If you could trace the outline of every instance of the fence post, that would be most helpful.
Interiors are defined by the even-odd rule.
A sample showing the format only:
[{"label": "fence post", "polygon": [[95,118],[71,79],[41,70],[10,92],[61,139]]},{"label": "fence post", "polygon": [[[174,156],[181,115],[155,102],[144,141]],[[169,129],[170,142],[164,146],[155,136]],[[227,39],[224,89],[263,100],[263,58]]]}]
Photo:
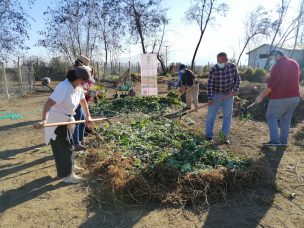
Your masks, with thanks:
[{"label": "fence post", "polygon": [[118,72],[119,70],[119,76],[121,76],[121,63],[119,61],[119,65],[118,68],[119,66]]},{"label": "fence post", "polygon": [[111,79],[113,79],[113,65],[112,60],[110,64],[110,69]]},{"label": "fence post", "polygon": [[107,78],[106,77],[106,70],[107,62],[104,62],[104,72],[103,79]]},{"label": "fence post", "polygon": [[98,81],[99,79],[99,63],[97,60],[96,64],[96,68],[97,68],[95,72],[96,72],[97,70],[97,74],[95,73],[95,76],[96,74]]},{"label": "fence post", "polygon": [[36,90],[35,87],[36,82],[35,79],[35,75],[33,63],[31,63],[31,67],[30,71],[32,79],[31,82],[32,80],[32,90],[35,91]]},{"label": "fence post", "polygon": [[[30,92],[32,92],[32,70],[30,66],[28,77],[28,83],[30,88]],[[32,64],[31,65],[32,67]]]},{"label": "fence post", "polygon": [[3,73],[5,85],[5,90],[7,98],[8,99],[9,99],[9,95],[8,88],[7,79],[6,75],[5,66],[4,62],[2,62]]},{"label": "fence post", "polygon": [[21,71],[20,66],[20,59],[18,56],[18,72],[20,87],[22,97],[24,95],[23,84]]},{"label": "fence post", "polygon": [[128,62],[129,66],[129,79],[131,82],[131,62],[130,61]]}]

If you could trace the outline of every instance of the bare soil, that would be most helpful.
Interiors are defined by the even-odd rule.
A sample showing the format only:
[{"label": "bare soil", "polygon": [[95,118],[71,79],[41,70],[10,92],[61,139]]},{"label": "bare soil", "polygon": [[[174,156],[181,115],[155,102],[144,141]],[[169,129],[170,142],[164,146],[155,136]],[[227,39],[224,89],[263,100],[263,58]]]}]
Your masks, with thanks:
[{"label": "bare soil", "polygon": [[[159,205],[122,206],[114,203],[101,207],[88,200],[86,184],[80,185],[66,185],[56,178],[56,173],[51,150],[49,146],[44,146],[43,131],[32,129],[32,124],[40,119],[42,106],[50,93],[38,93],[15,99],[8,102],[3,100],[0,103],[0,111],[16,112],[23,115],[24,119],[14,120],[0,120],[0,227],[159,227],[304,227],[304,123],[300,122],[291,129],[290,146],[285,149],[261,149],[261,143],[268,140],[268,132],[267,125],[263,122],[247,122],[241,127],[237,119],[233,120],[231,138],[232,144],[228,146],[224,145],[219,146],[224,150],[236,155],[260,159],[266,162],[274,182],[266,181],[267,184],[262,184],[227,194],[225,202],[210,205],[200,209],[163,207]],[[196,125],[190,126],[203,133],[206,109],[204,109],[184,117],[181,121],[185,124],[194,121]],[[215,133],[219,131],[222,119],[218,118]],[[165,93],[166,85],[161,85],[159,93]],[[291,193],[295,193],[295,198],[290,197]],[[135,90],[139,93],[138,85]]]}]

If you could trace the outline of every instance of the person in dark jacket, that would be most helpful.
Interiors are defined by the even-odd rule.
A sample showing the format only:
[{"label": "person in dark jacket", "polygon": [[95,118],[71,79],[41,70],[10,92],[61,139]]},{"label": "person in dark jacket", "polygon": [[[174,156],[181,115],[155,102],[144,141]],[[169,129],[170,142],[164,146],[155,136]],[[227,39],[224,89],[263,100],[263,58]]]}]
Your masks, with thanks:
[{"label": "person in dark jacket", "polygon": [[182,93],[186,92],[186,109],[190,110],[191,108],[192,101],[193,101],[195,110],[196,112],[198,109],[198,102],[199,88],[199,84],[194,73],[183,64],[181,64],[180,69],[180,70],[182,74],[181,86],[182,84],[181,91]]}]

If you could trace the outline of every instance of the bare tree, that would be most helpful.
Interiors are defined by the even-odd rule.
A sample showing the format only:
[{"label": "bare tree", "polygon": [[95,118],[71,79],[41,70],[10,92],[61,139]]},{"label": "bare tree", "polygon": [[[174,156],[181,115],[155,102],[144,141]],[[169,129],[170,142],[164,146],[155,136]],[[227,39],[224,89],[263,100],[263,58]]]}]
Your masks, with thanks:
[{"label": "bare tree", "polygon": [[[166,24],[164,24],[163,27],[161,35],[155,39],[152,50],[152,53],[156,53],[157,54],[157,58],[159,61],[161,65],[162,70],[162,74],[165,75],[166,75],[167,71],[167,67],[164,59],[168,56],[164,57],[163,47],[165,34],[166,32]],[[165,54],[167,55],[167,49]]]},{"label": "bare tree", "polygon": [[[39,40],[38,44],[47,48],[53,52],[66,55],[71,61],[79,55],[84,54],[91,58],[102,49],[97,44],[101,39],[104,43],[106,58],[108,58],[108,50],[111,46],[111,44],[119,42],[119,34],[120,28],[117,24],[118,22],[117,11],[111,9],[120,2],[117,0],[112,1],[108,0],[60,0],[54,8],[48,7],[45,13],[46,17],[46,29],[40,32],[44,39]],[[119,44],[114,47],[118,48]]]},{"label": "bare tree", "polygon": [[[31,27],[29,21],[31,18],[27,13],[25,13],[23,8],[18,0],[0,0],[0,28],[1,26],[0,33],[0,58],[4,59],[15,52],[17,52],[20,50],[28,49],[25,44],[25,41],[29,38],[27,29]],[[28,0],[28,4],[32,4],[33,2],[32,0]]]},{"label": "bare tree", "polygon": [[186,20],[190,22],[196,22],[199,27],[200,31],[200,36],[194,52],[191,64],[191,69],[193,70],[195,62],[195,59],[199,48],[203,37],[206,31],[208,25],[216,19],[216,15],[225,16],[227,11],[228,11],[228,5],[225,3],[220,3],[216,0],[194,0],[193,4],[190,7],[185,13]]},{"label": "bare tree", "polygon": [[[282,24],[283,22],[289,7],[290,0],[281,0],[281,4],[278,7],[277,11],[278,15],[278,19],[275,20],[272,25],[274,31],[272,39],[270,46],[270,51],[274,46],[274,45],[275,41],[281,30]],[[264,69],[268,69],[269,67],[269,65],[270,59],[268,58],[264,67]],[[277,45],[275,46],[276,48],[277,46]]]},{"label": "bare tree", "polygon": [[151,45],[152,47],[154,43],[154,38],[157,34],[161,32],[162,26],[167,24],[168,20],[166,14],[167,10],[160,7],[161,0],[122,0],[123,6],[125,10],[125,14],[128,21],[128,25],[131,38],[136,42],[140,40],[141,47],[143,53],[147,53],[147,48],[150,41]]},{"label": "bare tree", "polygon": [[245,43],[243,47],[236,63],[238,65],[242,56],[250,41],[259,35],[268,36],[270,35],[271,25],[271,21],[268,13],[262,6],[258,6],[258,7],[249,13],[247,20],[245,23]]},{"label": "bare tree", "polygon": [[98,39],[103,42],[103,47],[105,54],[105,62],[108,63],[108,57],[110,52],[117,53],[122,50],[122,42],[123,38],[122,38],[125,34],[126,27],[124,21],[123,9],[122,8],[119,0],[105,0],[100,2],[98,19],[100,23],[99,34]]}]

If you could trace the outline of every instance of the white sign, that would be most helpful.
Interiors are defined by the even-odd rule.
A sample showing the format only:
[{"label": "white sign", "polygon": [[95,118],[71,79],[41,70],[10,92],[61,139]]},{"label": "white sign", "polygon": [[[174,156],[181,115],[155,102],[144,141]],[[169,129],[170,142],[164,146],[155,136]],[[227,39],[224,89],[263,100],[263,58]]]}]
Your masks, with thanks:
[{"label": "white sign", "polygon": [[156,95],[158,94],[157,85],[157,69],[158,65],[157,60],[157,55],[155,54],[141,54],[140,56],[141,76],[141,93],[143,96]]}]

